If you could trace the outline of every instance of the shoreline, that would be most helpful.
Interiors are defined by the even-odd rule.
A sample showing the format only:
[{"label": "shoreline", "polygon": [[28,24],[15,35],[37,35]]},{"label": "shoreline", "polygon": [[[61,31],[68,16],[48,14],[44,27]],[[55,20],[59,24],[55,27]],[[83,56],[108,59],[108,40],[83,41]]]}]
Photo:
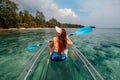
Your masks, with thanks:
[{"label": "shoreline", "polygon": [[53,28],[15,28],[3,29],[0,28],[0,31],[7,31],[11,30],[9,31],[16,30],[36,30],[49,29],[55,29]]},{"label": "shoreline", "polygon": [[11,30],[38,30],[41,29],[39,30],[44,29],[54,29],[52,28],[10,28],[8,29],[0,29],[0,31],[4,31]]}]

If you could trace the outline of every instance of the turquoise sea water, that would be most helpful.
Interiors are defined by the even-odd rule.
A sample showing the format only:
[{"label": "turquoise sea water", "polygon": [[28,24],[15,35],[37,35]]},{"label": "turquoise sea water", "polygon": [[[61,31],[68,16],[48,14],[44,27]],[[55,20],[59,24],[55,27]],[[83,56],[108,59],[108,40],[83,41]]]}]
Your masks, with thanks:
[{"label": "turquoise sea water", "polygon": [[[92,64],[99,72],[103,77],[106,80],[119,80],[120,76],[119,77],[120,67],[120,29],[94,29],[93,32],[87,35],[73,36],[72,39],[75,45],[87,58]],[[34,44],[38,44],[40,43],[48,40],[54,36],[54,30],[20,30],[18,31],[0,31],[0,80],[16,80],[27,64],[35,54],[38,50],[37,48],[35,51],[29,51],[25,48],[29,45]],[[74,77],[80,77],[84,76],[86,77],[80,79],[84,80],[92,80],[89,76],[85,76],[86,74],[89,75],[89,74],[82,72],[82,70],[78,70],[83,68],[83,67],[80,63],[76,66],[80,68],[77,69],[77,71],[81,71],[81,73],[80,72],[78,76],[77,73],[74,69],[75,68],[68,67],[66,62],[63,62],[67,65],[64,65],[63,64],[64,63],[57,64],[59,63],[55,63],[53,67],[52,64],[54,63],[50,63],[51,66],[49,66],[47,71],[48,71],[47,75],[46,80],[51,80],[52,78],[53,77],[57,75],[66,76],[64,77],[56,77],[55,79],[59,78],[61,80],[66,80],[66,78],[70,80],[78,80]],[[33,76],[33,72],[35,76],[36,76],[40,75],[42,68],[40,67],[30,74]],[[67,33],[71,33],[78,29],[67,29]],[[57,65],[61,66],[64,71],[62,73],[60,69],[57,69]],[[38,66],[41,66],[46,60],[43,59],[43,61],[39,62]],[[29,79],[30,80],[35,80],[38,78],[36,77],[35,79],[30,76]],[[71,62],[73,61],[70,59],[68,59],[70,65],[72,66]],[[53,74],[56,72],[53,72],[52,68],[54,68],[54,70],[59,74]],[[47,55],[48,51],[46,48],[45,55]],[[74,70],[74,72],[73,78],[71,75]],[[67,74],[69,75],[62,75],[63,73]],[[64,66],[62,66],[59,64],[62,64]],[[44,55],[45,54],[41,55],[44,56]]]}]

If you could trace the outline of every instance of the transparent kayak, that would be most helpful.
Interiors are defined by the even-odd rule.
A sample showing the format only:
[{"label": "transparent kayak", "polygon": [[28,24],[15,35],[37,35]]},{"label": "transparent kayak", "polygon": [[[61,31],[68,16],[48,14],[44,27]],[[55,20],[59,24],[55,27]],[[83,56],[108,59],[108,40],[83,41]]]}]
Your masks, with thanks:
[{"label": "transparent kayak", "polygon": [[80,51],[75,48],[75,46],[71,47],[69,47],[69,52],[67,56],[68,57],[65,61],[59,62],[54,62],[49,60],[49,56],[47,44],[45,45],[43,45],[38,51],[28,64],[20,75],[17,80],[104,80],[102,76],[97,71],[90,63],[86,58]]}]

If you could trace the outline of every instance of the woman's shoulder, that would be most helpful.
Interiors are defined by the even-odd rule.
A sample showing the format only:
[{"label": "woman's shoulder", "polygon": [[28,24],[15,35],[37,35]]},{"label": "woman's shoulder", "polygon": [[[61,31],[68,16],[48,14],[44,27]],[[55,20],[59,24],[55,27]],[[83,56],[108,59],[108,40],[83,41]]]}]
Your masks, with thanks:
[{"label": "woman's shoulder", "polygon": [[56,41],[58,38],[57,37],[53,37],[53,41]]}]

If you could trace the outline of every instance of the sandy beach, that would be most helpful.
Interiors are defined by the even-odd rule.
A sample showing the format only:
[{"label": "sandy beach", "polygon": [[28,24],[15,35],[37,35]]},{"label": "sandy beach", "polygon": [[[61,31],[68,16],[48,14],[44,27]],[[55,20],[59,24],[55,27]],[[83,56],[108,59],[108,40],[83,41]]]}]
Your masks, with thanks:
[{"label": "sandy beach", "polygon": [[54,29],[52,28],[11,28],[7,29],[0,29],[0,31],[13,30],[32,30],[45,29]]}]

